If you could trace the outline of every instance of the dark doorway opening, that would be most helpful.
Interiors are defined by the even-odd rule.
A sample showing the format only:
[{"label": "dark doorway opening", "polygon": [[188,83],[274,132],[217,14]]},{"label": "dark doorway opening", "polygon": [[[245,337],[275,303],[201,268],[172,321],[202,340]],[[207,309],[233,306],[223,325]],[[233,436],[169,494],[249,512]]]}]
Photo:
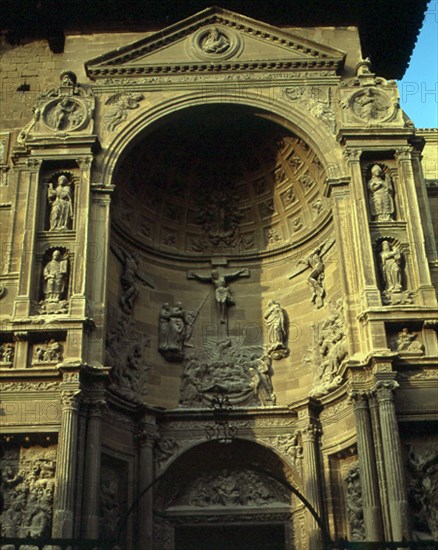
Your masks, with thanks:
[{"label": "dark doorway opening", "polygon": [[232,525],[210,526],[184,526],[175,528],[175,550],[285,550],[285,532],[284,525],[278,524],[271,524],[269,525]]}]

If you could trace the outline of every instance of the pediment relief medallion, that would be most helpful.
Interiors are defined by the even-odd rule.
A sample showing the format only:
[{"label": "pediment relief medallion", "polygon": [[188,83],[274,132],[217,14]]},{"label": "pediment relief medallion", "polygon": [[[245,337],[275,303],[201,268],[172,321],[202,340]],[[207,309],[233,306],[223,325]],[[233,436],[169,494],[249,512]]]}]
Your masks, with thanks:
[{"label": "pediment relief medallion", "polygon": [[21,131],[17,139],[18,144],[25,144],[33,139],[41,137],[58,137],[63,138],[71,134],[89,134],[93,131],[95,99],[92,91],[84,88],[77,82],[76,74],[71,71],[63,71],[60,76],[60,84],[47,90],[38,96],[33,111],[33,118]]},{"label": "pediment relief medallion", "polygon": [[211,7],[127,46],[109,52],[85,63],[87,75],[93,80],[100,81],[109,77],[132,79],[153,74],[158,80],[170,74],[189,74],[193,76],[208,72],[278,72],[306,70],[317,71],[328,71],[333,77],[343,67],[345,56],[344,52],[295,35],[282,29],[240,15],[221,8]]},{"label": "pediment relief medallion", "polygon": [[339,89],[343,125],[348,126],[362,126],[364,122],[369,126],[379,126],[386,124],[405,126],[405,122],[402,111],[399,104],[399,95],[397,85],[395,81],[388,81],[384,78],[378,77],[369,70],[369,61],[366,60],[358,64],[356,77],[346,82]]}]

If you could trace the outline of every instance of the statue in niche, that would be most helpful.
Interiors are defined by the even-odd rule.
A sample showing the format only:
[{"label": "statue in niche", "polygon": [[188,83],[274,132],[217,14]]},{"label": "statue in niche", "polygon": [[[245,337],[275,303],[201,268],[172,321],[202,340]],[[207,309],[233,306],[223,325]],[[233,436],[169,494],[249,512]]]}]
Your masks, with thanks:
[{"label": "statue in niche", "polygon": [[5,343],[1,345],[0,346],[0,363],[5,363],[11,366],[14,360],[14,356],[15,350],[14,344],[10,343]]},{"label": "statue in niche", "polygon": [[141,272],[140,272],[138,255],[134,252],[129,252],[120,248],[115,251],[117,256],[122,263],[122,273],[120,277],[121,291],[119,302],[122,309],[125,314],[129,315],[133,312],[134,303],[139,294],[139,290],[137,280],[139,280],[146,286],[154,289],[154,286],[150,280]]},{"label": "statue in niche", "polygon": [[347,515],[350,527],[351,539],[353,541],[360,541],[365,539],[365,532],[363,512],[362,494],[360,478],[359,466],[357,465],[348,472],[345,480],[347,485],[346,490],[346,495]]},{"label": "statue in niche", "polygon": [[417,334],[409,332],[408,328],[404,327],[398,334],[397,343],[397,352],[406,352],[420,354],[424,354],[424,345],[417,340]]},{"label": "statue in niche", "polygon": [[301,265],[304,267],[298,267],[289,278],[290,280],[308,268],[310,268],[310,273],[307,278],[307,281],[311,290],[311,303],[318,309],[324,306],[325,291],[324,284],[325,268],[322,257],[331,247],[334,243],[334,240],[325,241],[325,242],[314,250],[306,257],[299,260],[297,266]]},{"label": "statue in niche", "polygon": [[287,320],[285,312],[281,307],[279,303],[274,300],[269,300],[264,317],[268,330],[269,345],[268,354],[275,359],[280,359],[287,356],[289,352],[287,346]]},{"label": "statue in niche", "polygon": [[270,355],[264,355],[253,363],[254,366],[249,369],[253,376],[251,381],[251,385],[254,393],[263,406],[270,405],[275,405],[276,401],[276,397],[274,393],[271,377],[272,374],[271,359]]},{"label": "statue in niche", "polygon": [[201,44],[201,48],[204,52],[209,53],[217,54],[221,53],[225,51],[230,48],[230,43],[227,37],[223,33],[219,31],[217,27],[213,27],[209,32],[207,36],[202,40]]},{"label": "statue in niche", "polygon": [[384,171],[380,166],[376,164],[371,169],[371,178],[368,182],[369,195],[371,216],[373,220],[382,221],[393,220],[395,211],[393,196],[393,186],[391,177],[388,169],[385,174]]},{"label": "statue in niche", "polygon": [[49,222],[49,231],[70,229],[71,220],[73,219],[73,214],[70,185],[68,178],[64,175],[58,176],[56,190],[53,186],[53,183],[49,183],[48,190],[48,200],[51,206]]},{"label": "statue in niche", "polygon": [[407,468],[411,476],[408,492],[409,503],[413,519],[413,540],[438,540],[438,446],[430,446],[421,450],[415,449],[412,445],[408,445],[408,457]]},{"label": "statue in niche", "polygon": [[43,272],[43,279],[44,281],[43,290],[45,298],[45,303],[49,304],[52,303],[59,303],[65,292],[67,284],[68,270],[68,260],[66,255],[62,258],[60,250],[54,250],[52,254],[52,259],[45,265]]},{"label": "statue in niche", "polygon": [[78,112],[78,107],[77,103],[66,98],[58,102],[53,112],[53,122],[55,129],[59,131],[66,128],[70,125],[74,127],[79,125],[82,121],[83,117],[82,113]]},{"label": "statue in niche", "polygon": [[385,285],[384,296],[388,303],[400,303],[403,299],[394,297],[402,292],[402,285],[401,254],[398,249],[392,246],[388,240],[382,241],[380,256],[381,266],[384,284]]},{"label": "statue in niche", "polygon": [[226,316],[227,308],[235,304],[235,302],[227,285],[227,283],[242,277],[250,277],[249,269],[240,269],[234,272],[226,274],[221,274],[214,268],[209,276],[200,275],[194,272],[190,272],[187,277],[190,279],[194,279],[213,284],[215,291],[215,299],[220,315],[220,323],[226,323]]}]

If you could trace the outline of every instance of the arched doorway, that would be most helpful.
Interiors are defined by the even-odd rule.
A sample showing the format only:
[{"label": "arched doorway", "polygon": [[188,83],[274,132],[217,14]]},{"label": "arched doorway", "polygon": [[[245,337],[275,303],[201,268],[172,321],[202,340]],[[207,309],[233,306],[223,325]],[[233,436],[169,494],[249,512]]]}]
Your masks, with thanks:
[{"label": "arched doorway", "polygon": [[155,490],[154,510],[157,547],[175,550],[233,548],[233,550],[262,549],[282,550],[293,547],[300,548],[300,523],[304,517],[303,505],[289,489],[290,485],[298,486],[298,473],[285,464],[272,450],[251,441],[237,439],[227,445],[216,441],[200,444],[186,451],[174,461],[163,475]]}]

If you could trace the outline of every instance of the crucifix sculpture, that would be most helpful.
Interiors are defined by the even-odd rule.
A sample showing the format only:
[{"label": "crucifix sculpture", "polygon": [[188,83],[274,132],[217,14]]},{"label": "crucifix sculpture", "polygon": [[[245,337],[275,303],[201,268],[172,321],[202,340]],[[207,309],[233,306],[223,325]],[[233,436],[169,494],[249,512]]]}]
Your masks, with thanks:
[{"label": "crucifix sculpture", "polygon": [[250,273],[248,269],[240,269],[234,272],[225,274],[220,274],[217,269],[213,269],[210,274],[206,276],[198,274],[194,272],[189,272],[187,276],[188,279],[195,279],[204,282],[213,284],[215,291],[215,299],[220,317],[220,323],[226,323],[226,318],[227,308],[235,303],[227,283],[242,277],[249,277]]}]

